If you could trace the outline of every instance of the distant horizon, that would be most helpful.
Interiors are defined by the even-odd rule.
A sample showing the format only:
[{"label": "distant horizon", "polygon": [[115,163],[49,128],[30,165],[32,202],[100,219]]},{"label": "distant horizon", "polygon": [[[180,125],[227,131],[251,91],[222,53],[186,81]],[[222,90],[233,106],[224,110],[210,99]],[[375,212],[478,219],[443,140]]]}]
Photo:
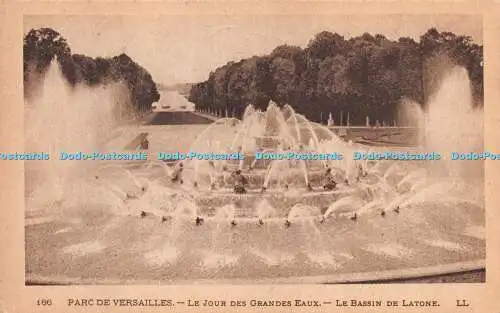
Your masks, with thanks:
[{"label": "distant horizon", "polygon": [[50,27],[60,33],[67,41],[73,54],[81,54],[91,57],[112,57],[125,53],[150,73],[156,83],[166,87],[197,83],[206,80],[210,72],[228,63],[271,53],[274,48],[281,45],[299,46],[303,50],[314,36],[324,30],[341,35],[347,40],[368,33],[372,35],[380,34],[393,41],[405,36],[419,42],[421,36],[431,28],[435,28],[440,32],[450,32],[471,37],[474,43],[482,45],[482,18],[477,15],[424,15],[388,14],[386,15],[328,15],[312,16],[308,15],[250,16],[237,15],[231,16],[214,15],[186,16],[164,16],[145,19],[144,17],[126,16],[25,16],[25,34],[32,28]]}]

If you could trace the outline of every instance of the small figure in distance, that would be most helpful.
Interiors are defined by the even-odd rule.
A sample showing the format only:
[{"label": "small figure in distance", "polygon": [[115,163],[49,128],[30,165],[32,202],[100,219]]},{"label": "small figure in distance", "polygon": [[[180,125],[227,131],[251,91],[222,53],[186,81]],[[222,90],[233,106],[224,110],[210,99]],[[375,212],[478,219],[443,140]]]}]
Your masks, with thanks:
[{"label": "small figure in distance", "polygon": [[331,168],[327,167],[326,171],[323,178],[324,179],[324,183],[323,188],[326,190],[332,190],[336,188],[337,183],[336,183],[333,175],[331,172]]},{"label": "small figure in distance", "polygon": [[195,222],[197,226],[199,226],[203,224],[204,223],[204,219],[199,217],[196,217],[196,218]]},{"label": "small figure in distance", "polygon": [[284,225],[286,226],[284,227],[288,227],[287,228],[291,226],[291,222],[288,220],[286,220]]},{"label": "small figure in distance", "polygon": [[239,194],[247,193],[245,187],[248,183],[247,179],[241,174],[241,170],[237,169],[232,175],[232,176],[234,180],[234,188],[233,186],[234,193]]},{"label": "small figure in distance", "polygon": [[357,219],[357,213],[354,213],[354,215],[350,217],[350,220],[356,221]]}]

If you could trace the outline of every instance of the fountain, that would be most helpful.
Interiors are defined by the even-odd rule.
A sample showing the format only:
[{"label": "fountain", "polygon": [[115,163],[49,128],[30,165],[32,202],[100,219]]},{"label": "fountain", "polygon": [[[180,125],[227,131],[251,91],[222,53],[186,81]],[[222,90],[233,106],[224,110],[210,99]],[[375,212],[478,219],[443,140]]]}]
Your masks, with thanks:
[{"label": "fountain", "polygon": [[[26,191],[34,201],[44,201],[48,199],[57,202],[62,200],[68,184],[93,168],[99,162],[79,162],[59,161],[60,152],[73,152],[82,151],[91,152],[91,149],[103,149],[103,140],[107,135],[111,134],[119,122],[116,116],[116,101],[124,90],[121,84],[112,84],[102,87],[86,88],[79,86],[73,88],[68,85],[62,76],[58,63],[53,61],[46,74],[39,91],[39,97],[27,103],[25,112],[26,146],[26,151],[44,151],[51,156],[47,162],[30,162],[26,164],[27,170],[34,174]],[[87,130],[92,127],[92,131]]]},{"label": "fountain", "polygon": [[[347,153],[349,147],[326,127],[311,122],[295,112],[289,105],[280,110],[272,101],[265,112],[255,110],[252,106],[248,106],[233,138],[217,138],[217,145],[214,144],[213,133],[209,131],[203,132],[196,141],[207,143],[205,147],[228,146],[228,151],[237,151],[244,155],[244,160],[225,160],[221,161],[195,160],[187,163],[184,178],[187,183],[197,187],[194,192],[196,203],[201,212],[210,212],[221,206],[239,201],[246,208],[238,211],[237,217],[256,217],[255,203],[263,198],[279,211],[281,216],[286,216],[290,208],[299,203],[309,203],[319,207],[324,206],[342,196],[346,191],[337,188],[323,189],[326,170],[333,170],[340,184],[347,172],[345,162],[324,160],[305,160],[286,158],[274,160],[258,157],[265,154],[276,153],[286,155],[290,153],[319,153],[336,152]],[[243,176],[247,183],[244,192],[233,192],[233,186]],[[225,125],[228,119],[220,119],[207,129],[212,129],[218,125]],[[196,142],[189,150],[202,149]],[[220,170],[214,168],[217,162]],[[288,192],[295,189],[296,193]],[[236,170],[239,175],[233,175]],[[217,186],[214,192],[214,182]]]},{"label": "fountain", "polygon": [[[245,157],[213,161],[200,158],[167,163],[101,165],[76,178],[65,189],[74,191],[61,198],[73,197],[49,224],[39,224],[26,227],[27,257],[27,276],[48,281],[58,276],[78,284],[88,276],[95,282],[122,282],[159,281],[165,283],[183,283],[211,281],[244,282],[301,282],[307,275],[313,282],[335,282],[338,275],[353,277],[362,273],[376,279],[385,271],[450,265],[454,270],[484,259],[484,200],[481,175],[463,177],[466,163],[406,161],[354,161],[351,157],[353,151],[373,152],[380,149],[343,141],[327,127],[310,121],[287,105],[280,107],[271,101],[264,112],[248,105],[241,120],[228,117],[220,118],[186,142],[187,151],[201,153],[220,152]],[[456,123],[471,122],[476,113],[465,109],[471,103],[455,96],[468,97],[468,93],[456,93],[454,88],[467,90],[468,79],[461,69],[451,72],[433,101],[428,112],[422,113],[427,139],[421,147],[438,149],[441,140],[460,140],[463,127],[439,128],[440,134],[435,134],[444,109],[441,102],[446,101],[465,108],[462,115],[450,109],[446,115],[456,117]],[[302,160],[257,157],[257,153],[340,153],[345,157],[341,160]],[[157,127],[151,138],[170,135],[174,128]],[[474,146],[482,135],[470,132],[465,148]],[[243,185],[244,191],[235,193],[235,185]],[[154,150],[155,141],[151,140],[148,148]],[[27,201],[28,208],[40,204]],[[442,147],[447,150],[454,148],[450,143]],[[178,179],[171,179],[173,172]]]}]

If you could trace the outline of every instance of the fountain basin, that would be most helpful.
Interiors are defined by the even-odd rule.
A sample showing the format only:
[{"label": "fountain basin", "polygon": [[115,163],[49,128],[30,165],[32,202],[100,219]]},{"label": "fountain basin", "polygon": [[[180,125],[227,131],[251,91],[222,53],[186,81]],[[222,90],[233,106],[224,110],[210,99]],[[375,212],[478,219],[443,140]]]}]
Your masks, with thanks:
[{"label": "fountain basin", "polygon": [[220,191],[203,194],[201,193],[195,197],[195,202],[198,207],[200,212],[203,212],[209,208],[213,210],[222,206],[229,205],[237,203],[238,212],[238,216],[244,217],[253,216],[257,216],[257,204],[264,199],[276,210],[278,216],[286,217],[293,206],[297,204],[305,204],[320,209],[328,206],[333,202],[343,197],[353,194],[353,192],[349,190],[323,191],[308,192],[295,194],[291,193],[287,194],[280,192],[267,191],[263,194],[257,191],[251,192],[244,194],[235,194],[230,190],[224,191]]},{"label": "fountain basin", "polygon": [[[96,207],[78,211],[65,211],[49,222],[26,226],[27,254],[26,279],[33,280],[52,277],[61,282],[79,276],[77,283],[113,281],[132,284],[147,281],[159,281],[163,283],[229,281],[234,283],[283,282],[341,282],[340,277],[361,277],[366,280],[374,280],[385,272],[400,273],[414,273],[419,268],[443,268],[448,264],[479,264],[485,253],[484,238],[472,228],[482,227],[479,209],[468,204],[448,205],[427,203],[406,208],[397,214],[391,212],[385,218],[376,214],[363,216],[354,221],[341,218],[331,218],[320,224],[314,217],[299,217],[292,219],[289,227],[283,226],[284,219],[274,218],[265,219],[261,226],[256,219],[236,219],[236,226],[231,225],[231,219],[209,218],[199,227],[187,216],[162,222],[159,216],[151,215],[142,218],[137,215],[115,217],[103,208]],[[450,216],[454,219],[445,227],[440,227]]]}]

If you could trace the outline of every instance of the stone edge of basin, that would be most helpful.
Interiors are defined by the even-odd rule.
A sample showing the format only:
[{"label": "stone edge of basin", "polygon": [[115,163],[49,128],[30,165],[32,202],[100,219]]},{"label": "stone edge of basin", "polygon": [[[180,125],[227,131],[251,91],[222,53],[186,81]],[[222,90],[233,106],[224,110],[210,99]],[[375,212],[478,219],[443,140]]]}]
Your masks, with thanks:
[{"label": "stone edge of basin", "polygon": [[218,280],[214,279],[186,280],[161,280],[163,281],[138,279],[131,280],[109,279],[100,279],[73,277],[43,276],[32,274],[26,275],[25,280],[25,286],[36,285],[171,285],[212,284],[231,285],[278,284],[346,284],[365,283],[369,282],[375,284],[393,280],[415,279],[436,276],[463,273],[480,270],[485,270],[485,259],[472,261],[453,263],[423,267],[382,271],[349,273],[314,276],[305,276],[259,279],[222,279]]}]

